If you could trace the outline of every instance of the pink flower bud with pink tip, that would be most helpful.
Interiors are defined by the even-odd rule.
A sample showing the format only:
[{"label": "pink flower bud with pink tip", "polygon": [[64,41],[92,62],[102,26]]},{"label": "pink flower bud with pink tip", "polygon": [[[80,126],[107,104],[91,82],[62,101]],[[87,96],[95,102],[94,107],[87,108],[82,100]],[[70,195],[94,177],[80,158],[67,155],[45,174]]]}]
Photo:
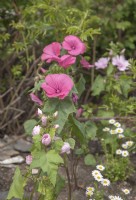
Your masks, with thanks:
[{"label": "pink flower bud with pink tip", "polygon": [[34,127],[32,133],[33,136],[40,134],[41,126],[38,125]]},{"label": "pink flower bud with pink tip", "polygon": [[42,124],[44,126],[46,126],[47,122],[47,118],[44,114],[41,118]]},{"label": "pink flower bud with pink tip", "polygon": [[49,134],[47,133],[48,134],[44,134],[42,138],[42,144],[45,144],[43,145],[48,146],[51,142],[51,138]]},{"label": "pink flower bud with pink tip", "polygon": [[26,164],[29,165],[30,165],[32,161],[32,157],[33,156],[30,155],[26,156]]},{"label": "pink flower bud with pink tip", "polygon": [[61,149],[61,153],[64,154],[62,153],[70,154],[70,148],[71,148],[69,143],[68,142],[64,142],[64,144]]},{"label": "pink flower bud with pink tip", "polygon": [[83,111],[83,109],[81,108],[79,108],[76,113],[76,118],[78,118],[82,115]]},{"label": "pink flower bud with pink tip", "polygon": [[40,106],[44,104],[43,103],[34,93],[31,93],[30,96],[32,101],[33,101],[40,105]]}]

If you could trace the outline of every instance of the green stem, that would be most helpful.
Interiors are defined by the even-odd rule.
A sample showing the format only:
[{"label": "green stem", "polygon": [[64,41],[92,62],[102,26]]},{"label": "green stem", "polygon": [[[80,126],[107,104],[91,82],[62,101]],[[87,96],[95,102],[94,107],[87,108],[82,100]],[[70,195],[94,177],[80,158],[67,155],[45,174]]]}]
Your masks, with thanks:
[{"label": "green stem", "polygon": [[69,190],[68,195],[68,200],[71,200],[71,185],[70,176],[67,164],[66,155],[64,155],[64,166],[66,171],[68,182],[68,186]]}]

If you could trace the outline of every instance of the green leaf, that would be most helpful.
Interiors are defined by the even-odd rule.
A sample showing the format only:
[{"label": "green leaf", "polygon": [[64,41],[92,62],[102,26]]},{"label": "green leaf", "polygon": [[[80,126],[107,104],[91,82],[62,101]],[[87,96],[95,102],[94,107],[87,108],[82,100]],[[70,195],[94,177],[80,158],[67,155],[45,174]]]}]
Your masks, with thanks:
[{"label": "green leaf", "polygon": [[78,96],[80,99],[81,94],[85,91],[85,84],[86,82],[82,74],[81,75],[81,76],[77,84],[76,83],[76,87],[78,92]]},{"label": "green leaf", "polygon": [[24,184],[24,180],[21,174],[19,167],[17,167],[14,175],[12,184],[9,191],[7,199],[12,199],[13,197],[21,199],[23,198],[24,191],[23,187],[25,186]]},{"label": "green leaf", "polygon": [[108,68],[107,66],[107,76],[111,75],[112,71],[113,73],[114,68],[112,64],[109,64]]},{"label": "green leaf", "polygon": [[92,95],[95,96],[99,95],[101,92],[105,90],[106,80],[105,78],[100,75],[98,75],[95,80],[92,86]]},{"label": "green leaf", "polygon": [[70,145],[71,149],[74,149],[75,145],[75,140],[72,138],[70,138],[65,141],[68,142]]},{"label": "green leaf", "polygon": [[59,124],[60,127],[59,128],[57,131],[58,131],[58,134],[60,134],[65,124],[68,119],[68,117],[71,113],[75,112],[75,108],[73,104],[73,103],[70,98],[65,98],[64,100],[54,99],[49,99],[49,100],[46,105],[46,108],[44,108],[44,111],[48,113],[49,113],[53,112],[52,113],[56,111],[58,111],[58,115],[56,121],[53,123],[58,124]]},{"label": "green leaf", "polygon": [[37,123],[37,121],[33,119],[29,119],[31,120],[27,120],[24,124],[25,133],[28,135],[31,135],[32,133],[32,131],[34,127]]},{"label": "green leaf", "polygon": [[83,143],[85,138],[85,134],[84,123],[81,123],[75,119],[75,118],[71,116],[70,118],[71,128],[72,126],[72,131],[73,137],[75,135],[80,142]]},{"label": "green leaf", "polygon": [[94,122],[91,122],[89,121],[85,123],[85,130],[87,135],[89,139],[94,139],[96,135],[97,129],[97,127]]},{"label": "green leaf", "polygon": [[63,187],[64,189],[65,183],[65,179],[62,177],[58,175],[57,178],[57,183],[55,189],[56,196],[57,195],[59,195],[62,189]]},{"label": "green leaf", "polygon": [[85,164],[88,165],[96,165],[96,161],[93,155],[91,154],[87,154],[84,159]]},{"label": "green leaf", "polygon": [[37,167],[41,168],[43,172],[46,172],[49,177],[50,180],[53,185],[55,186],[56,182],[57,173],[59,164],[63,163],[63,160],[60,155],[56,152],[54,151],[56,150],[51,150],[46,153],[47,152],[43,151],[36,155],[31,164],[31,168],[36,168],[34,167],[38,168]]}]

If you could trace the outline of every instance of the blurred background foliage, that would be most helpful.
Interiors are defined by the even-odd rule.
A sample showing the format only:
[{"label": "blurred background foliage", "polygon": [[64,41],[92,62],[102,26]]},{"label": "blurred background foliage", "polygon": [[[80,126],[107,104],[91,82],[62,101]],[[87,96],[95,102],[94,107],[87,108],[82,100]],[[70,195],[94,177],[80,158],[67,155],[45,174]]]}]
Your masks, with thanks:
[{"label": "blurred background foliage", "polygon": [[[125,48],[127,58],[136,58],[136,51],[135,47],[136,43],[136,32],[135,28],[136,20],[136,13],[134,8],[136,7],[136,0],[96,0],[98,1],[90,0],[10,0],[0,0],[0,54],[1,52],[0,61],[0,104],[1,110],[0,135],[2,136],[6,133],[15,133],[17,134],[21,132],[23,122],[34,114],[35,107],[29,98],[28,91],[33,87],[35,74],[37,74],[38,64],[40,68],[40,56],[44,46],[54,41],[63,41],[64,36],[71,34],[79,36],[87,45],[88,49],[86,55],[90,57],[90,62],[94,63],[95,59],[101,57],[106,50],[112,46],[116,46],[121,50]],[[121,105],[120,98],[118,101],[113,95],[112,102],[114,99],[117,110],[119,101]],[[105,99],[105,103],[107,103],[107,99]]]}]

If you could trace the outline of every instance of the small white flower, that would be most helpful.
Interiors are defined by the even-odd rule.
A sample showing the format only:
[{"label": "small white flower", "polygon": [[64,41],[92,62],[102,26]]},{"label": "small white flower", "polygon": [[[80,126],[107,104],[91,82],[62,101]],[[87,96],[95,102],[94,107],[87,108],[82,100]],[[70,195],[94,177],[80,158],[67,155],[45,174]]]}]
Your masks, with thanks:
[{"label": "small white flower", "polygon": [[102,179],[101,184],[104,186],[109,186],[110,185],[110,181],[107,179]]},{"label": "small white flower", "polygon": [[122,189],[122,190],[126,195],[129,194],[130,194],[130,190],[129,190],[125,188],[126,189]]},{"label": "small white flower", "polygon": [[112,195],[108,196],[110,198],[108,199],[115,200],[114,196]]},{"label": "small white flower", "polygon": [[123,200],[121,197],[117,196],[115,196],[114,199],[117,200]]},{"label": "small white flower", "polygon": [[86,196],[92,197],[91,196],[93,195],[93,191],[86,191]]},{"label": "small white flower", "polygon": [[117,134],[116,130],[110,130],[110,134],[113,135]]},{"label": "small white flower", "polygon": [[124,129],[123,131],[123,128],[117,128],[116,131],[118,133],[123,133]]},{"label": "small white flower", "polygon": [[100,171],[96,170],[93,170],[92,172],[92,176],[94,176],[101,175]]},{"label": "small white flower", "polygon": [[55,119],[58,115],[58,111],[56,111],[53,115],[53,116]]},{"label": "small white flower", "polygon": [[101,182],[103,178],[104,177],[100,174],[95,176],[94,175],[94,179],[99,182]]},{"label": "small white flower", "polygon": [[126,144],[122,144],[122,148],[127,149],[128,147],[128,145]]},{"label": "small white flower", "polygon": [[123,151],[122,152],[122,156],[125,157],[129,156],[129,152],[125,150]]},{"label": "small white flower", "polygon": [[102,129],[104,130],[102,131],[106,132],[110,131],[110,128],[106,127]]},{"label": "small white flower", "polygon": [[56,129],[58,129],[60,127],[59,124],[55,124],[54,127]]},{"label": "small white flower", "polygon": [[130,147],[135,143],[132,141],[127,141],[126,144],[129,148]]},{"label": "small white flower", "polygon": [[97,165],[96,168],[101,171],[102,171],[106,168],[102,165]]},{"label": "small white flower", "polygon": [[121,149],[117,149],[116,152],[117,155],[121,155],[122,154],[122,150]]},{"label": "small white flower", "polygon": [[114,125],[115,126],[118,128],[122,126],[121,125],[119,122],[115,122]]},{"label": "small white flower", "polygon": [[109,122],[109,124],[114,124],[116,121],[114,119],[110,119]]},{"label": "small white flower", "polygon": [[118,134],[118,138],[121,139],[125,137],[124,134]]},{"label": "small white flower", "polygon": [[95,188],[94,190],[94,187],[89,187],[91,186],[85,188],[87,189],[85,190],[89,191],[94,192]]}]

